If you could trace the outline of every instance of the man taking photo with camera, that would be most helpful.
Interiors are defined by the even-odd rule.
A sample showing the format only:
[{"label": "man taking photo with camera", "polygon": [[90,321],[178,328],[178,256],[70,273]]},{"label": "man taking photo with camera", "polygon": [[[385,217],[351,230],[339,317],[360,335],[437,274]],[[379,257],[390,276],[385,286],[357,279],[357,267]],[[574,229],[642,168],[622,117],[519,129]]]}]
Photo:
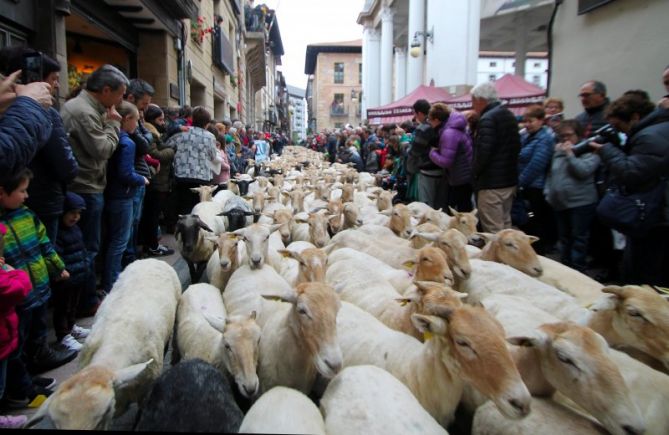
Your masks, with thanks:
[{"label": "man taking photo with camera", "polygon": [[[589,143],[593,150],[599,154],[610,175],[612,184],[618,187],[628,195],[660,189],[667,184],[665,180],[669,175],[669,108],[655,108],[654,104],[640,93],[629,93],[611,103],[606,112],[606,117],[609,123],[619,131],[627,134],[627,142],[623,148],[610,144]],[[648,219],[658,219],[661,223],[652,227],[645,235],[627,234],[623,263],[623,277],[625,282],[635,284],[669,285],[669,275],[667,271],[669,263],[669,251],[666,247],[667,232],[667,214],[661,207],[659,211],[664,216],[647,216]]]}]

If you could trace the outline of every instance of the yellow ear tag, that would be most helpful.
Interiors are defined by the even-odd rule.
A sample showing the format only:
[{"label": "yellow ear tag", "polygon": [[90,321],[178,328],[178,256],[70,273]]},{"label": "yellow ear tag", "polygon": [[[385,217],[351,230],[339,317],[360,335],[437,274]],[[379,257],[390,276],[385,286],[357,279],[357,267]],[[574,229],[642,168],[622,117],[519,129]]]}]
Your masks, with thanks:
[{"label": "yellow ear tag", "polygon": [[423,337],[424,341],[427,341],[433,338],[433,334],[431,332],[427,331],[426,330],[423,334]]},{"label": "yellow ear tag", "polygon": [[400,300],[399,303],[401,306],[405,306],[410,302],[406,299],[402,299],[404,300]]},{"label": "yellow ear tag", "polygon": [[46,396],[42,394],[38,394],[28,405],[29,408],[38,408],[45,402],[47,398]]}]

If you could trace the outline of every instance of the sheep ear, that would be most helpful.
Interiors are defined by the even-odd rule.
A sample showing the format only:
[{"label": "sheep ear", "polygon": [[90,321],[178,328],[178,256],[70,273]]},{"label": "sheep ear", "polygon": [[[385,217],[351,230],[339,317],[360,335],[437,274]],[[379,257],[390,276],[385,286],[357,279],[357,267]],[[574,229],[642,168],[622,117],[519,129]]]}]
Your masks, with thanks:
[{"label": "sheep ear", "polygon": [[198,217],[197,220],[198,225],[203,229],[206,231],[213,233],[215,232],[203,221]]},{"label": "sheep ear", "polygon": [[591,311],[597,312],[600,311],[608,311],[616,309],[620,299],[617,295],[613,294],[604,294],[601,296],[590,305],[587,308]]},{"label": "sheep ear", "polygon": [[419,292],[424,294],[424,293],[429,291],[435,288],[435,287],[440,288],[444,287],[443,284],[431,281],[414,281],[413,283],[416,287]]},{"label": "sheep ear", "polygon": [[281,224],[272,224],[269,226],[270,234],[278,230],[283,225]]},{"label": "sheep ear", "polygon": [[508,343],[515,345],[525,347],[531,347],[538,348],[545,344],[548,339],[547,335],[541,331],[537,330],[532,335],[524,336],[510,337],[506,339]]},{"label": "sheep ear", "polygon": [[150,364],[154,362],[153,357],[147,361],[143,363],[136,364],[116,371],[113,384],[116,391],[122,390],[131,384],[148,368]]},{"label": "sheep ear", "polygon": [[232,232],[232,234],[234,234],[240,237],[244,237],[245,231],[246,228],[241,228]]},{"label": "sheep ear", "polygon": [[529,243],[532,244],[540,240],[539,239],[539,238],[535,236],[530,235],[528,236],[527,236]]},{"label": "sheep ear", "polygon": [[328,255],[334,250],[335,246],[335,244],[329,244],[323,248],[320,248]]},{"label": "sheep ear", "polygon": [[478,210],[477,209],[473,209],[470,213],[475,216],[477,216],[478,212]]},{"label": "sheep ear", "polygon": [[214,235],[207,235],[204,237],[206,241],[207,240],[214,242],[215,243],[219,242],[218,241],[218,236]]},{"label": "sheep ear", "polygon": [[625,287],[610,285],[612,286],[607,286],[603,288],[602,287],[602,292],[607,293],[614,295],[618,298],[621,299],[625,299],[628,294],[627,290]]},{"label": "sheep ear", "polygon": [[459,214],[458,211],[449,206],[448,208],[451,215],[452,216],[454,217],[458,215]]},{"label": "sheep ear", "polygon": [[445,335],[447,331],[447,322],[443,319],[437,316],[417,314],[413,314],[411,317],[412,324],[422,333],[427,333],[439,335]]},{"label": "sheep ear", "polygon": [[414,230],[410,238],[417,237],[419,237],[425,239],[425,240],[435,242],[439,240],[439,235],[434,233],[415,232]]},{"label": "sheep ear", "polygon": [[390,217],[393,213],[393,207],[389,208],[379,212],[378,213],[383,215],[386,216]]},{"label": "sheep ear", "polygon": [[470,236],[470,240],[475,240],[476,237],[483,239],[486,244],[490,242],[494,241],[497,239],[497,235],[493,233],[481,232],[477,232]]},{"label": "sheep ear", "polygon": [[213,316],[202,310],[202,314],[207,322],[208,322],[210,326],[222,334],[224,332],[226,323],[226,319],[218,316]]},{"label": "sheep ear", "polygon": [[199,193],[201,189],[202,188],[197,187],[199,188],[190,188],[189,190],[194,193]]}]

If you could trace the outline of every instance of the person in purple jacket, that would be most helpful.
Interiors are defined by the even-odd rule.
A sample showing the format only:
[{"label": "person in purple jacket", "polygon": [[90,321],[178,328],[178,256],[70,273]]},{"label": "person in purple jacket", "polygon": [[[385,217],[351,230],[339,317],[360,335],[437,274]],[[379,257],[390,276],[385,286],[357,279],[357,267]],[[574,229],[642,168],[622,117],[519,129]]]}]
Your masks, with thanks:
[{"label": "person in purple jacket", "polygon": [[431,106],[428,116],[428,121],[437,132],[439,137],[438,148],[432,148],[429,154],[430,161],[445,169],[448,186],[448,191],[446,205],[460,212],[467,212],[472,211],[472,140],[467,131],[467,120],[460,112],[452,111],[446,104],[436,103]]},{"label": "person in purple jacket", "polygon": [[104,292],[109,293],[121,270],[121,262],[123,253],[127,246],[131,233],[133,214],[133,198],[138,187],[150,184],[148,179],[135,171],[135,144],[129,135],[137,129],[139,114],[137,106],[124,100],[116,109],[122,117],[118,146],[109,160],[107,170],[108,178],[105,190],[105,212],[107,216],[107,225],[108,242],[102,281]]}]

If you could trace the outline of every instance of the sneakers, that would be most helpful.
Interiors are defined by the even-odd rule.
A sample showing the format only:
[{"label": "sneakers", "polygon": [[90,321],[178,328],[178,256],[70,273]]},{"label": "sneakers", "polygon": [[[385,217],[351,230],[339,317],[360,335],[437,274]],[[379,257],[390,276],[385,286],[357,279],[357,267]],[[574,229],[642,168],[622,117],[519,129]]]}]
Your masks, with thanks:
[{"label": "sneakers", "polygon": [[174,254],[174,250],[163,245],[158,244],[157,248],[153,249],[149,248],[147,253],[151,256],[166,256]]},{"label": "sneakers", "polygon": [[76,340],[72,335],[68,334],[60,341],[61,344],[67,348],[78,352],[84,346]]},{"label": "sneakers", "polygon": [[28,368],[30,372],[35,374],[44,372],[61,366],[71,361],[76,358],[77,351],[61,346],[58,348],[51,347],[45,341],[32,358],[29,359],[28,364]]},{"label": "sneakers", "polygon": [[32,392],[26,397],[12,397],[8,394],[3,400],[4,404],[8,409],[13,409],[38,408],[52,393],[52,391],[41,387],[35,384],[32,389]]},{"label": "sneakers", "polygon": [[46,390],[53,390],[53,389],[57,383],[55,378],[36,376],[32,378],[33,385],[42,388]]},{"label": "sneakers", "polygon": [[87,338],[90,333],[90,329],[84,328],[77,325],[74,325],[70,334],[74,339],[81,340]]},{"label": "sneakers", "polygon": [[17,416],[0,416],[0,429],[10,429],[19,428],[23,427],[28,420],[27,416],[21,415]]}]

